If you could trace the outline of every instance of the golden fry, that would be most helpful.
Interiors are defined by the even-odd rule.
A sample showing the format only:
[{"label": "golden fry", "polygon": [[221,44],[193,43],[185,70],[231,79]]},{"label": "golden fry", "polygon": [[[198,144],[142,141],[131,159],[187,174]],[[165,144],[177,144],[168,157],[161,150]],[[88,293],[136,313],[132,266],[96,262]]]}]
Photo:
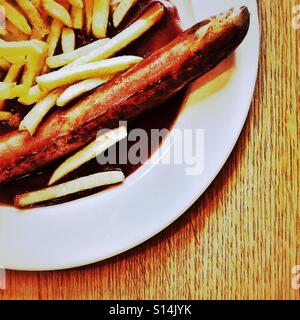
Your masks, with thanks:
[{"label": "golden fry", "polygon": [[4,80],[4,82],[11,83],[16,82],[21,71],[23,66],[23,64],[13,64],[8,71],[8,72]]},{"label": "golden fry", "polygon": [[124,174],[120,171],[113,171],[107,172],[99,173],[84,177],[61,184],[40,190],[19,195],[15,197],[14,202],[15,206],[20,207],[25,207],[39,203],[55,199],[79,192],[96,188],[107,185],[111,185],[116,184],[123,182],[125,178]]},{"label": "golden fry", "polygon": [[94,37],[99,39],[100,38],[105,38],[106,36],[108,24],[109,16],[109,8],[110,10],[109,0],[97,0],[95,1],[94,2],[93,14],[92,23],[92,29]]},{"label": "golden fry", "polygon": [[72,6],[71,11],[71,16],[73,28],[76,29],[82,30],[83,29],[84,21],[84,13],[83,8],[78,7],[76,6]]},{"label": "golden fry", "polygon": [[88,92],[102,85],[111,80],[113,76],[109,76],[105,78],[96,78],[84,80],[71,86],[64,91],[58,99],[57,102],[57,106],[62,107],[66,105],[83,94]]},{"label": "golden fry", "polygon": [[85,25],[87,34],[91,34],[92,30],[92,22],[93,14],[94,0],[84,0],[85,18]]},{"label": "golden fry", "polygon": [[112,146],[122,140],[126,138],[127,134],[127,130],[126,127],[121,127],[109,131],[105,133],[100,136],[94,141],[78,152],[69,158],[62,164],[56,169],[51,178],[48,185],[52,185],[66,176],[71,172],[77,169],[81,166],[104,152]]},{"label": "golden fry", "polygon": [[24,69],[24,71],[21,83],[29,90],[35,83],[35,81],[36,77],[40,74],[45,64],[45,61],[47,56],[48,48],[48,44],[44,42],[36,40],[32,40],[32,41],[35,45],[37,47],[38,53],[34,55],[30,58],[28,59]]},{"label": "golden fry", "polygon": [[123,20],[126,15],[133,6],[137,1],[138,0],[121,0],[120,2],[114,11],[113,16],[113,23],[115,27],[118,27]]},{"label": "golden fry", "polygon": [[5,0],[0,0],[0,4],[5,10],[7,19],[13,24],[20,30],[24,33],[28,35],[30,35],[32,30],[26,19],[13,5],[9,3]]},{"label": "golden fry", "polygon": [[51,57],[51,56],[46,60],[47,65],[51,68],[58,68],[64,66],[81,57],[87,54],[97,48],[99,48],[103,46],[109,39],[99,39],[99,40],[70,52],[65,53],[55,56]]},{"label": "golden fry", "polygon": [[29,135],[34,135],[39,125],[48,112],[56,105],[56,101],[59,96],[63,91],[63,90],[64,89],[60,88],[49,94],[32,108],[22,121],[20,125],[19,130],[26,130],[31,134]]},{"label": "golden fry", "polygon": [[142,58],[134,56],[122,56],[113,58],[76,67],[69,68],[56,71],[37,77],[37,82],[42,89],[48,90],[52,90],[59,87],[72,84],[79,81],[91,78],[100,77],[110,75],[119,72],[124,71],[128,69],[134,65],[142,61]]},{"label": "golden fry", "polygon": [[61,41],[62,43],[62,49],[64,53],[68,52],[76,50],[75,49],[75,35],[74,30],[66,27],[64,27],[62,33]]},{"label": "golden fry", "polygon": [[38,34],[40,39],[44,38],[49,32],[49,28],[48,27],[44,22],[38,10],[33,3],[29,0],[16,0],[16,1],[20,7],[26,14],[31,24],[34,28],[35,32]]},{"label": "golden fry", "polygon": [[59,20],[61,22],[65,25],[71,28],[72,26],[72,22],[71,17],[67,9],[66,8],[55,1],[53,0],[42,0],[42,5],[44,9],[49,15],[55,19]]},{"label": "golden fry", "polygon": [[118,34],[108,42],[104,44],[101,48],[98,48],[83,56],[70,63],[67,67],[83,65],[84,64],[105,59],[111,57],[131,43],[142,35],[160,20],[164,14],[164,7],[159,3],[154,4],[139,19],[127,28]]},{"label": "golden fry", "polygon": [[32,87],[24,94],[18,99],[18,102],[23,103],[21,104],[26,105],[28,106],[37,103],[46,97],[49,92],[47,91],[42,91],[38,85],[36,85]]}]

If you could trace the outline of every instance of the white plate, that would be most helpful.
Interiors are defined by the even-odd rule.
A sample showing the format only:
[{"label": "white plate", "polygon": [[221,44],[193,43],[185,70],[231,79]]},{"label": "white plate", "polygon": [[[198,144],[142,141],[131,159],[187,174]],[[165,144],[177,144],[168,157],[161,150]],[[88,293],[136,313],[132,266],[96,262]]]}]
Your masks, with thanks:
[{"label": "white plate", "polygon": [[[8,269],[27,270],[50,270],[74,267],[99,261],[123,252],[150,238],[165,228],[179,217],[199,198],[219,172],[230,154],[237,140],[245,121],[251,101],[256,80],[259,54],[259,30],[256,0],[202,0],[176,0],[182,16],[187,27],[204,18],[226,10],[232,6],[247,5],[251,12],[251,26],[247,37],[237,52],[234,66],[204,87],[195,84],[176,123],[175,128],[193,128],[204,129],[205,137],[204,159],[205,169],[200,176],[189,176],[185,174],[186,165],[163,165],[159,163],[158,153],[153,156],[157,158],[156,164],[143,166],[128,179],[124,185],[89,197],[53,207],[32,209],[21,214],[17,209],[4,207],[0,208],[0,264]],[[173,151],[174,145],[166,141],[162,147],[164,157]]]}]

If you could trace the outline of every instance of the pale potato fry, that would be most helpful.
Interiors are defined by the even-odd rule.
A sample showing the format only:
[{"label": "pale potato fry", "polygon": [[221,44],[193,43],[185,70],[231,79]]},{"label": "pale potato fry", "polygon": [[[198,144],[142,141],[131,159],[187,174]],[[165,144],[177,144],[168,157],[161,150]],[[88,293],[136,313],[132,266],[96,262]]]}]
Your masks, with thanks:
[{"label": "pale potato fry", "polygon": [[81,8],[83,8],[83,4],[82,0],[68,0],[69,3],[74,6]]},{"label": "pale potato fry", "polygon": [[24,64],[13,64],[8,71],[8,72],[4,80],[4,82],[11,83],[16,82],[17,79],[22,69],[23,65]]},{"label": "pale potato fry", "polygon": [[0,82],[0,100],[12,99],[13,98],[15,93],[14,90],[16,86],[16,83],[10,83]]},{"label": "pale potato fry", "polygon": [[71,52],[61,54],[56,56],[50,57],[46,60],[47,65],[51,68],[58,68],[64,66],[81,57],[87,54],[93,50],[97,48],[99,48],[105,44],[110,39],[100,39],[87,45],[77,49]]},{"label": "pale potato fry", "polygon": [[29,135],[34,135],[39,125],[48,112],[56,105],[56,101],[59,96],[63,91],[64,90],[63,88],[59,88],[50,93],[42,100],[35,105],[29,112],[22,121],[19,127],[19,130],[26,130],[31,134]]},{"label": "pale potato fry", "polygon": [[13,115],[11,112],[1,111],[0,112],[0,121],[7,121],[11,119]]},{"label": "pale potato fry", "polygon": [[131,43],[142,35],[154,25],[161,19],[164,13],[164,7],[160,3],[156,3],[150,7],[138,20],[118,34],[113,38],[102,46],[79,58],[74,61],[64,68],[82,65],[88,63],[105,59],[111,57]]},{"label": "pale potato fry", "polygon": [[60,39],[63,27],[63,23],[60,21],[54,18],[51,24],[51,29],[47,39],[48,47],[48,57],[49,57],[53,56],[57,47],[59,40]]},{"label": "pale potato fry", "polygon": [[24,12],[27,16],[33,27],[36,34],[38,35],[39,39],[41,39],[45,37],[49,32],[49,28],[48,27],[44,22],[38,10],[33,3],[29,0],[16,0],[19,6]]},{"label": "pale potato fry", "polygon": [[126,127],[121,127],[109,131],[105,133],[100,136],[94,141],[78,152],[69,158],[56,169],[51,178],[48,185],[52,185],[66,176],[73,171],[77,169],[81,166],[104,152],[112,146],[119,142],[127,137],[127,131]]},{"label": "pale potato fry", "polygon": [[85,25],[87,34],[91,34],[92,30],[92,20],[93,14],[94,0],[84,0],[85,18]]},{"label": "pale potato fry", "polygon": [[7,19],[13,24],[20,30],[24,33],[28,35],[30,35],[32,30],[25,17],[11,4],[5,0],[0,0],[0,4],[5,10]]},{"label": "pale potato fry", "polygon": [[66,27],[64,27],[62,33],[61,41],[62,43],[62,49],[64,53],[68,52],[76,50],[75,49],[75,35],[74,30]]},{"label": "pale potato fry", "polygon": [[65,25],[71,28],[72,28],[72,22],[71,17],[67,9],[66,8],[55,1],[53,0],[42,0],[42,2],[41,2],[44,9],[49,15],[55,19],[59,20],[61,22]]},{"label": "pale potato fry", "polygon": [[115,27],[118,27],[121,23],[126,15],[133,6],[137,1],[138,0],[121,0],[120,2],[114,11],[113,16],[113,23]]},{"label": "pale potato fry", "polygon": [[10,68],[10,63],[6,60],[4,58],[0,58],[0,69],[6,71]]},{"label": "pale potato fry", "polygon": [[117,184],[123,182],[125,178],[124,174],[120,171],[112,171],[108,172],[99,173],[84,177],[61,184],[40,190],[19,195],[14,198],[14,203],[16,207],[25,207],[43,202],[52,200],[83,191],[97,188],[103,186]]},{"label": "pale potato fry", "polygon": [[23,75],[21,83],[22,84],[29,90],[36,82],[36,78],[41,72],[45,64],[46,59],[48,50],[48,44],[44,42],[35,40],[31,41],[37,46],[38,54],[33,55],[31,58],[27,59],[27,62],[25,66]]},{"label": "pale potato fry", "polygon": [[97,0],[95,1],[94,2],[93,12],[92,25],[92,29],[94,37],[99,39],[100,38],[105,38],[106,36],[109,18],[109,11],[110,7],[109,4],[109,0]]},{"label": "pale potato fry", "polygon": [[48,90],[52,90],[59,87],[72,84],[79,81],[91,78],[107,76],[108,75],[127,70],[134,65],[142,61],[142,58],[134,56],[122,56],[104,60],[99,62],[95,62],[77,67],[65,69],[62,69],[37,77],[37,82],[39,86],[43,89]]},{"label": "pale potato fry", "polygon": [[71,86],[64,91],[58,99],[57,102],[57,106],[62,107],[66,105],[83,94],[88,92],[102,85],[111,80],[113,76],[109,76],[105,78],[96,78],[84,80]]},{"label": "pale potato fry", "polygon": [[42,46],[42,42],[44,45],[44,42],[36,40],[32,40],[28,41],[20,41],[12,42],[0,41],[0,56],[4,57],[6,56],[9,58],[13,58],[19,56],[23,57],[29,55],[33,55],[40,54],[40,50]]},{"label": "pale potato fry", "polygon": [[42,91],[38,85],[34,85],[36,86],[31,87],[27,92],[18,99],[18,103],[19,102],[24,105],[29,106],[38,102],[45,98],[49,92],[47,91]]},{"label": "pale potato fry", "polygon": [[82,30],[83,29],[84,21],[84,12],[83,8],[78,7],[76,6],[72,6],[71,10],[71,14],[72,24],[74,29]]}]

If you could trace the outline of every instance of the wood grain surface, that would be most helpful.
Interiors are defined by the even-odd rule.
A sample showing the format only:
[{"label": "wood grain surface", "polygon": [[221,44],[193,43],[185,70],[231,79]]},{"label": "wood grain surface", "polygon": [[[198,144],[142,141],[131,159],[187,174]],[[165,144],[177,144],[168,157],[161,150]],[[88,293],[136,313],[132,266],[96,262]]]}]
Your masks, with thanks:
[{"label": "wood grain surface", "polygon": [[258,81],[253,102],[247,122],[235,149],[226,165],[208,190],[186,214],[166,230],[144,244],[118,257],[93,265],[77,269],[57,272],[7,272],[7,291],[0,291],[0,299],[300,299],[300,291],[292,289],[292,269],[296,264],[300,265],[300,200],[299,187],[300,183],[299,134],[299,91],[300,55],[299,44],[300,30],[296,31],[292,26],[292,9],[300,0],[260,0],[259,9],[262,37],[261,57]]}]

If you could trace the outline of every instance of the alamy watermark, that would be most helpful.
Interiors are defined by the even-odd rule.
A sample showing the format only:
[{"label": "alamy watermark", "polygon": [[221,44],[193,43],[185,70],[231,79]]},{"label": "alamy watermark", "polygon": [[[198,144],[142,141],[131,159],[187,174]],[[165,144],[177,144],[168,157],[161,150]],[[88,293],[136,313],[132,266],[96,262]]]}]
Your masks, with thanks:
[{"label": "alamy watermark", "polygon": [[[202,174],[204,170],[204,152],[205,134],[203,129],[177,129],[175,128],[170,131],[167,129],[152,129],[147,131],[140,128],[136,128],[128,131],[128,136],[118,144],[110,148],[105,152],[98,155],[97,160],[100,165],[137,165],[146,163],[151,165],[158,162],[164,165],[184,165],[186,175],[193,176]],[[98,138],[104,135],[109,129],[99,130]],[[160,148],[161,143],[166,141],[170,149]],[[119,127],[127,127],[127,122],[123,121],[119,123]],[[151,157],[154,153],[156,157]]]},{"label": "alamy watermark", "polygon": [[5,290],[6,288],[6,271],[4,267],[0,265],[0,290]]}]

